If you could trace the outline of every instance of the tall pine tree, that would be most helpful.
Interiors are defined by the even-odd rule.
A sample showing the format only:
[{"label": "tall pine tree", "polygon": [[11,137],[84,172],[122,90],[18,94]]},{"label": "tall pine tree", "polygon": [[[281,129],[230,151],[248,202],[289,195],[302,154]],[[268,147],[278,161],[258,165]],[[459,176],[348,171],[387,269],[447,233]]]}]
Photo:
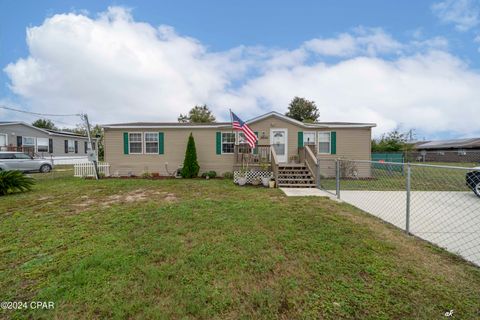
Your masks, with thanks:
[{"label": "tall pine tree", "polygon": [[196,148],[194,139],[192,133],[190,133],[190,135],[188,139],[187,147],[182,171],[182,176],[185,178],[193,178],[198,176],[199,170],[200,168],[197,159]]}]

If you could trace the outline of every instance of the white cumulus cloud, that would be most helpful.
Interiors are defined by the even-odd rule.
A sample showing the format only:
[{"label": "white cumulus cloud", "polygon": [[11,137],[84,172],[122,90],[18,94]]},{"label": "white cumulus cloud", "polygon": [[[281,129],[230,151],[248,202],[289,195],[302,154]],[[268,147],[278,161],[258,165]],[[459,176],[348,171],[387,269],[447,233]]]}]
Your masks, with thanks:
[{"label": "white cumulus cloud", "polygon": [[446,23],[450,23],[454,24],[456,29],[460,31],[466,31],[476,26],[480,23],[480,3],[476,0],[445,0],[433,4],[432,7],[433,12],[438,16],[440,20]]},{"label": "white cumulus cloud", "polygon": [[361,121],[377,123],[376,135],[400,126],[405,129],[414,128],[423,133],[433,135],[444,132],[464,136],[480,134],[480,129],[477,122],[480,80],[480,74],[448,51],[448,43],[444,38],[421,39],[417,37],[409,42],[400,42],[382,29],[359,27],[331,38],[310,39],[293,49],[239,46],[225,51],[212,51],[198,40],[179,34],[170,26],[156,26],[136,21],[129,10],[121,7],[112,7],[95,18],[82,13],[57,14],[47,19],[40,25],[27,29],[28,56],[13,62],[4,68],[10,79],[11,90],[32,110],[51,113],[67,113],[88,112],[94,123],[102,123],[143,120],[150,121],[175,121],[178,115],[187,111],[195,104],[208,104],[222,121],[228,119],[228,107],[246,119],[271,110],[285,112],[289,102],[296,95],[317,101],[323,121]]}]

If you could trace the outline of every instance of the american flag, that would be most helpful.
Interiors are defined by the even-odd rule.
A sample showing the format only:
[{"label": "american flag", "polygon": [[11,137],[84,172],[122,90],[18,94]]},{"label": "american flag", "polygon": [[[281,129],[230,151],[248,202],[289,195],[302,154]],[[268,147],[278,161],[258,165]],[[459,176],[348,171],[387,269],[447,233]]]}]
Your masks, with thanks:
[{"label": "american flag", "polygon": [[257,137],[253,131],[249,128],[247,124],[240,119],[237,115],[232,112],[231,111],[232,121],[232,125],[234,130],[239,130],[243,132],[250,147],[253,148],[255,147],[255,143],[258,141]]}]

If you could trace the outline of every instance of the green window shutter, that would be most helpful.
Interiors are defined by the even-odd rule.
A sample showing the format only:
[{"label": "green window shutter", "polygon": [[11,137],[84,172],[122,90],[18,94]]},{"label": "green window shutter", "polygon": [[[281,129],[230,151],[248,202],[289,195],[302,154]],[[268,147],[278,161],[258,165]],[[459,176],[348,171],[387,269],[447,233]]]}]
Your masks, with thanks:
[{"label": "green window shutter", "polygon": [[129,154],[129,141],[128,132],[124,132],[123,134],[124,146],[124,154]]},{"label": "green window shutter", "polygon": [[221,139],[222,139],[221,132],[216,132],[216,154],[219,155],[220,155],[222,150],[222,146]]},{"label": "green window shutter", "polygon": [[158,133],[159,137],[158,135],[159,147],[159,154],[164,154],[164,133],[162,132],[160,132]]},{"label": "green window shutter", "polygon": [[336,154],[336,145],[337,147],[336,138],[336,133],[337,132],[333,131],[331,133],[331,154]]},{"label": "green window shutter", "polygon": [[300,131],[298,133],[298,145],[299,149],[301,147],[303,147],[303,133],[304,132]]},{"label": "green window shutter", "polygon": [[258,144],[258,132],[254,132],[254,134],[255,134],[257,138],[257,142],[255,144],[255,148],[253,150],[253,154],[258,154],[258,146],[257,148]]}]

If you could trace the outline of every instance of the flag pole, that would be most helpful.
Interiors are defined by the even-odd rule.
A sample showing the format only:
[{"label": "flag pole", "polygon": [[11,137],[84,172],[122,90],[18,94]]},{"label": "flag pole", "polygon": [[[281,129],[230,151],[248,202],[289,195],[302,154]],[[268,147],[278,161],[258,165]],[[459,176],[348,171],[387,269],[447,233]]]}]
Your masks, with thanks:
[{"label": "flag pole", "polygon": [[[237,159],[238,155],[239,147],[236,143],[236,135],[233,126],[233,117],[232,112],[230,107],[229,109],[231,121],[231,130],[234,135],[235,133],[234,152],[235,159],[236,159]],[[243,164],[242,162],[242,166],[243,168]],[[237,160],[235,160],[235,162],[237,161]]]}]

